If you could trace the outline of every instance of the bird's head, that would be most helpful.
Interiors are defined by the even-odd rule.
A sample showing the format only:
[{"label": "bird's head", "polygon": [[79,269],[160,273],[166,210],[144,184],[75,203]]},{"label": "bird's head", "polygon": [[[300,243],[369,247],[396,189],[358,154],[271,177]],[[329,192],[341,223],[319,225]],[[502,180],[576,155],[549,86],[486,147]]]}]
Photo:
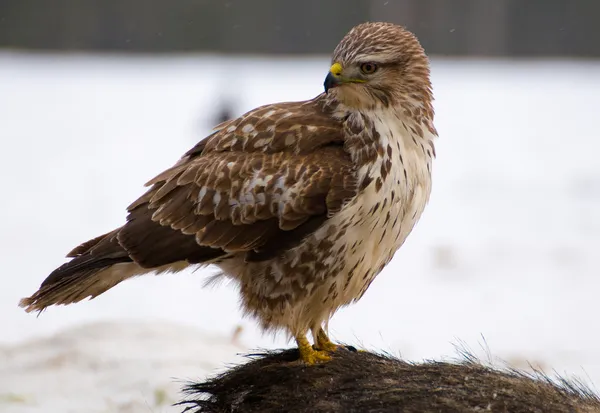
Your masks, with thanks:
[{"label": "bird's head", "polygon": [[415,36],[403,27],[388,23],[363,23],[353,28],[341,41],[335,49],[332,58],[332,65],[324,82],[325,92],[336,100],[350,107],[358,109],[372,109],[392,107],[411,110],[415,102],[420,106],[431,107],[432,96],[429,75],[429,63],[423,49]]}]

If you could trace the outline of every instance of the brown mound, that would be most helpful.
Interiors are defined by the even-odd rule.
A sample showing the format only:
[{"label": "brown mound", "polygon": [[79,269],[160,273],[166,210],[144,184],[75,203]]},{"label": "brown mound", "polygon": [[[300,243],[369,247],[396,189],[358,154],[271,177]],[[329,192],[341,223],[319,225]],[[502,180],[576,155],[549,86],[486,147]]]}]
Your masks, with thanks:
[{"label": "brown mound", "polygon": [[469,356],[461,363],[429,362],[418,364],[406,362],[389,356],[356,351],[351,347],[337,351],[329,363],[313,366],[306,366],[298,362],[298,350],[286,350],[278,352],[250,355],[251,362],[233,368],[221,375],[204,382],[190,383],[184,390],[189,398],[179,404],[186,407],[184,412],[236,413],[257,412],[321,413],[328,412],[474,412],[478,411],[518,413],[525,412],[600,412],[600,399],[581,384],[560,379],[558,383],[541,374],[532,375],[515,371],[500,371],[483,365]]}]

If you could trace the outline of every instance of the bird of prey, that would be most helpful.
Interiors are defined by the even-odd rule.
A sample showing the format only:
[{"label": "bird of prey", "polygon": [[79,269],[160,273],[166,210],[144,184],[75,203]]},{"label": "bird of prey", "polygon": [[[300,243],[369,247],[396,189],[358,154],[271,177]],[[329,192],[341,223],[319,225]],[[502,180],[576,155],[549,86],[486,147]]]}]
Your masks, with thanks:
[{"label": "bird of prey", "polygon": [[[82,244],[67,254],[72,259],[51,273],[32,296],[21,300],[20,305],[28,311],[41,311],[52,305],[73,303],[100,295],[126,279],[148,273],[178,272],[189,266],[215,265],[221,270],[220,277],[230,278],[238,285],[244,312],[255,317],[266,331],[284,330],[297,341],[301,359],[308,364],[329,360],[336,347],[327,336],[328,321],[339,308],[359,300],[406,239],[420,217],[429,198],[435,138],[433,100],[428,59],[416,37],[402,27],[388,23],[363,23],[351,29],[334,50],[323,93],[308,101],[268,104],[217,126],[212,134],[199,142],[172,167],[148,182],[149,190],[129,206],[125,225]],[[312,347],[307,338],[309,331],[315,340]]]}]

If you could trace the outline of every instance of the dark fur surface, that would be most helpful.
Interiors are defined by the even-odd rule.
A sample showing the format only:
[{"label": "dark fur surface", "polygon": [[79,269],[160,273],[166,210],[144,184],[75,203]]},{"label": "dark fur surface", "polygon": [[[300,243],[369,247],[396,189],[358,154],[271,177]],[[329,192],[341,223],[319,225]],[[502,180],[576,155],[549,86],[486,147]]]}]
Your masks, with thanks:
[{"label": "dark fur surface", "polygon": [[600,399],[583,385],[565,380],[553,381],[543,374],[528,374],[513,370],[500,370],[485,366],[468,355],[461,363],[433,362],[411,363],[386,355],[352,351],[341,347],[334,355],[331,361],[322,365],[307,366],[299,362],[297,349],[250,355],[251,362],[232,368],[223,374],[206,381],[188,384],[184,389],[188,399],[180,403],[188,413],[208,412],[213,413],[287,412],[291,413],[376,412],[500,412],[514,413],[537,412],[541,413],[600,412]]}]

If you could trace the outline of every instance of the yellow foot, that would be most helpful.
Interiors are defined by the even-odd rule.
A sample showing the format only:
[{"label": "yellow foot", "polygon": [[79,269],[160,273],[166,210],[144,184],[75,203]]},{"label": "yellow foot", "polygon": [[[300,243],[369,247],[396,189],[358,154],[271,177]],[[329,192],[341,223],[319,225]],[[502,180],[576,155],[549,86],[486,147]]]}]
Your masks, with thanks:
[{"label": "yellow foot", "polygon": [[305,336],[297,336],[296,339],[298,346],[301,358],[306,364],[311,365],[318,363],[326,362],[332,359],[325,351],[314,350]]},{"label": "yellow foot", "polygon": [[320,329],[317,335],[316,339],[316,343],[319,350],[328,351],[328,352],[332,352],[337,350],[338,346],[331,342],[329,338],[323,329]]}]

